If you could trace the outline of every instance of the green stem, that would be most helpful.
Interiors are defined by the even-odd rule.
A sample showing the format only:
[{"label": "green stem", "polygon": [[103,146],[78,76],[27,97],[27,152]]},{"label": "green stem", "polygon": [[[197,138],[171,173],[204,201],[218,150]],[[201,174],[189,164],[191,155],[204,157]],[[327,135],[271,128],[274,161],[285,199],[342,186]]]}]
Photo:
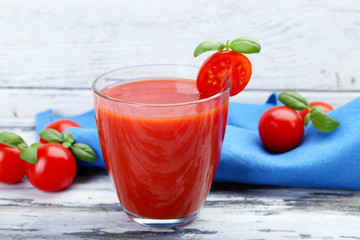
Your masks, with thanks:
[{"label": "green stem", "polygon": [[229,40],[228,40],[225,45],[225,49],[228,50],[230,49],[229,44]]}]

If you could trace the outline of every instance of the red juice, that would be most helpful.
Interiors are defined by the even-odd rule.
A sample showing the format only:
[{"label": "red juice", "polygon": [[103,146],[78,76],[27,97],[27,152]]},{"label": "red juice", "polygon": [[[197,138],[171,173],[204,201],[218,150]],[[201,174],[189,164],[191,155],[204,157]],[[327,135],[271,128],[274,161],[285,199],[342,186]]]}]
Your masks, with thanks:
[{"label": "red juice", "polygon": [[185,217],[196,212],[202,207],[210,189],[216,171],[220,156],[225,130],[229,97],[228,93],[201,100],[194,81],[183,79],[148,79],[113,85],[100,92],[108,98],[95,94],[95,103],[96,119],[99,131],[99,137],[105,162],[123,208],[129,213],[146,218],[157,219],[169,219]]}]

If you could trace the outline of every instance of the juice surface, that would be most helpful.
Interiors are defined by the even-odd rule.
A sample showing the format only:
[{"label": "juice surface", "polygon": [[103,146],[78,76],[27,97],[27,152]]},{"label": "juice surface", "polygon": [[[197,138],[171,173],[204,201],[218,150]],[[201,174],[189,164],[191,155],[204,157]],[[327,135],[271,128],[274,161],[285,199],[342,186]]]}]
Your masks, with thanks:
[{"label": "juice surface", "polygon": [[[159,107],[141,107],[104,99],[96,95],[95,100],[96,119],[98,124],[100,142],[107,167],[123,208],[130,213],[143,217],[159,219],[177,218],[187,216],[199,210],[203,204],[211,186],[216,170],[219,161],[226,123],[228,104],[228,94],[209,101],[203,101],[186,105]],[[194,81],[175,79],[154,79],[116,85],[102,91],[105,95],[126,101],[156,104],[164,104],[196,101],[200,98]]]},{"label": "juice surface", "polygon": [[189,102],[199,100],[200,96],[196,86],[193,81],[189,80],[180,80],[158,79],[153,79],[151,80],[136,81],[134,82],[121,84],[116,86],[105,89],[102,93],[113,98],[119,99],[124,101],[140,103],[155,104],[168,104]]}]

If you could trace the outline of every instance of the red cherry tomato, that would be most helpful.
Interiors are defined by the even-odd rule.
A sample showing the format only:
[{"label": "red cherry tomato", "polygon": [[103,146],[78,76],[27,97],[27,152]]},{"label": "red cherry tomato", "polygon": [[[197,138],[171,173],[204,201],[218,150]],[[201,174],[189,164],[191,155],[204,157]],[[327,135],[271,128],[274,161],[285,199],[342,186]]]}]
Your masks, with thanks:
[{"label": "red cherry tomato", "polygon": [[20,151],[18,148],[14,148],[6,146],[7,145],[0,144],[0,182],[12,184],[12,183],[16,183],[20,181],[25,175],[25,170],[26,162],[20,158]]},{"label": "red cherry tomato", "polygon": [[230,96],[234,96],[240,92],[245,88],[249,81],[252,73],[252,66],[248,58],[244,55],[240,53],[228,50],[223,51],[217,52],[210,56],[202,65],[198,74],[197,81],[197,87],[200,93],[205,94],[214,94],[218,93],[222,91],[226,85],[226,78],[230,81]]},{"label": "red cherry tomato", "polygon": [[35,164],[27,163],[26,168],[26,175],[31,184],[35,187],[41,190],[46,191],[58,191],[63,189],[69,186],[73,181],[75,177],[76,173],[76,164],[75,159],[73,155],[69,149],[65,148],[62,144],[58,143],[47,143],[41,145],[38,147],[37,158],[38,162]]},{"label": "red cherry tomato", "polygon": [[[72,127],[77,127],[81,128],[81,126],[76,122],[70,119],[58,119],[60,120],[56,120],[47,125],[44,129],[53,129],[58,131],[61,133],[65,130]],[[44,143],[48,143],[48,142],[40,138],[40,142]]]},{"label": "red cherry tomato", "polygon": [[280,153],[288,151],[296,147],[301,141],[303,137],[304,133],[304,125],[303,121],[297,112],[293,109],[289,107],[285,106],[276,106],[271,108],[270,108],[263,113],[259,120],[258,127],[260,137],[264,145],[268,150],[276,153]]},{"label": "red cherry tomato", "polygon": [[[309,103],[310,107],[312,108],[316,106],[322,107],[324,111],[324,113],[326,113],[334,109],[333,108],[331,105],[330,105],[324,102],[317,101]],[[305,119],[305,117],[309,111],[308,109],[304,109],[304,110],[299,111],[299,113],[302,119]]]}]

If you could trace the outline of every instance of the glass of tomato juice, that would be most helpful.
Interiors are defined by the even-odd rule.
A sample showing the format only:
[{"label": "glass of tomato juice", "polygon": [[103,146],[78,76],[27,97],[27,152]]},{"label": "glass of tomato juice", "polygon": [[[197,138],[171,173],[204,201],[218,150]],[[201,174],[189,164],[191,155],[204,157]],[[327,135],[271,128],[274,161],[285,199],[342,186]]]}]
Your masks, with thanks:
[{"label": "glass of tomato juice", "polygon": [[203,205],[208,194],[219,162],[226,124],[229,100],[229,84],[227,80],[223,90],[217,94],[207,97],[199,94],[196,86],[197,66],[169,65],[149,65],[125,67],[104,74],[93,82],[95,112],[100,142],[104,159],[109,175],[114,186],[123,209],[133,221],[152,227],[168,228],[180,226],[190,222],[194,219]]}]

